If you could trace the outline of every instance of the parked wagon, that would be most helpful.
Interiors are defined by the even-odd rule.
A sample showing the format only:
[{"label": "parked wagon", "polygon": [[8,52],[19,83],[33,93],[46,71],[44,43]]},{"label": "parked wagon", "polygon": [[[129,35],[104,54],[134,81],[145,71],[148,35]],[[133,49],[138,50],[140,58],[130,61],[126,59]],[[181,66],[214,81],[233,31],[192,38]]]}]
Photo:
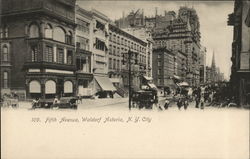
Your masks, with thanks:
[{"label": "parked wagon", "polygon": [[1,101],[1,106],[4,107],[11,107],[15,108],[19,107],[18,99],[9,97],[4,97]]},{"label": "parked wagon", "polygon": [[139,109],[144,108],[148,109],[152,109],[154,101],[154,93],[151,91],[139,90],[141,91],[138,91],[134,92],[132,96],[132,100],[133,104],[137,106]]},{"label": "parked wagon", "polygon": [[60,98],[60,99],[58,103],[54,103],[54,99],[41,99],[36,102],[33,102],[33,106],[32,107],[33,109],[40,108],[50,109],[51,108],[64,108],[77,109],[78,106],[77,103],[78,98],[74,97],[64,97]]}]

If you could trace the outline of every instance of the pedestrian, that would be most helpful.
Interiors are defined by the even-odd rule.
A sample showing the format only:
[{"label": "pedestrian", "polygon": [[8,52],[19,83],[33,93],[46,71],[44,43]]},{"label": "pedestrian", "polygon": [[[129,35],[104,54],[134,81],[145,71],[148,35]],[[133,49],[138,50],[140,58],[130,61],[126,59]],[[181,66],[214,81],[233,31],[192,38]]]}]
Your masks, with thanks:
[{"label": "pedestrian", "polygon": [[164,107],[166,109],[168,109],[170,102],[166,97]]},{"label": "pedestrian", "polygon": [[183,104],[182,101],[181,97],[180,97],[177,102],[177,106],[179,110],[180,110]]},{"label": "pedestrian", "polygon": [[82,105],[82,97],[81,93],[78,93],[77,98],[77,103],[80,104],[81,103]]},{"label": "pedestrian", "polygon": [[32,102],[32,109],[34,109],[38,107],[38,104],[40,99],[39,98],[35,98]]},{"label": "pedestrian", "polygon": [[200,101],[201,95],[201,89],[198,87],[196,90],[195,95],[195,99],[196,103],[195,107],[198,108],[199,108]]},{"label": "pedestrian", "polygon": [[203,109],[204,109],[204,105],[205,99],[203,92],[201,95],[200,102],[200,108]]},{"label": "pedestrian", "polygon": [[53,103],[53,107],[58,107],[59,102],[60,104],[60,99],[59,101],[58,96],[55,96]]}]

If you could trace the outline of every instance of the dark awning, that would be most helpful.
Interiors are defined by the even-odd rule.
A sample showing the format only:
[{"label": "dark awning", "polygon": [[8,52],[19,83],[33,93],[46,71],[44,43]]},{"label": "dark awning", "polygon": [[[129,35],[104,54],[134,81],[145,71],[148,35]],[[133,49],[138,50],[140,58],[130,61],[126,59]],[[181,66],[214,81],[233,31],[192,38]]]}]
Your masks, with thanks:
[{"label": "dark awning", "polygon": [[148,86],[153,89],[157,89],[157,86],[156,85],[152,83],[148,83]]},{"label": "dark awning", "polygon": [[104,76],[103,77],[99,76],[95,76],[95,78],[97,82],[103,91],[116,91],[116,89],[113,85],[109,78]]},{"label": "dark awning", "polygon": [[150,81],[154,79],[152,77],[144,76],[143,76],[146,80]]}]

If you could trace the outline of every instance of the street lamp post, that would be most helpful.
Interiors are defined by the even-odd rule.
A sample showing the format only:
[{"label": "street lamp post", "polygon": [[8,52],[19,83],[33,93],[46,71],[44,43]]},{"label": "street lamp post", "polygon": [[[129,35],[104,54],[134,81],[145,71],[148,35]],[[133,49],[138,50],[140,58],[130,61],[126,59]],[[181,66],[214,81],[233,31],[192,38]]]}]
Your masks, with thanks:
[{"label": "street lamp post", "polygon": [[128,52],[128,58],[129,72],[129,83],[128,81],[129,85],[129,110],[131,110],[131,54],[132,54],[130,50]]},{"label": "street lamp post", "polygon": [[[128,55],[128,64],[129,68],[128,73],[128,78],[129,92],[129,110],[131,110],[131,102],[132,92],[131,83],[132,85],[131,80],[131,67],[132,61],[131,63],[132,55],[135,54],[136,56],[136,53],[131,51],[129,48],[127,55]],[[123,66],[125,63],[125,53],[123,54],[123,58],[122,62],[123,60]],[[135,63],[136,65],[138,61],[137,60],[137,55],[135,58]]]}]

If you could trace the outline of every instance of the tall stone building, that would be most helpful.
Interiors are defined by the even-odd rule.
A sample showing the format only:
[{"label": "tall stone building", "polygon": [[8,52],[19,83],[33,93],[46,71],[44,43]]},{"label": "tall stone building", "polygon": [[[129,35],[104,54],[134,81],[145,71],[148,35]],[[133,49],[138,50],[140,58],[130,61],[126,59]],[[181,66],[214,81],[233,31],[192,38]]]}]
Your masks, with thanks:
[{"label": "tall stone building", "polygon": [[[120,19],[116,21],[117,25],[122,28],[130,27],[135,28],[139,28],[143,26],[147,29],[151,31],[154,42],[154,49],[165,48],[171,51],[172,50],[175,54],[180,52],[184,55],[185,61],[187,65],[185,69],[185,73],[181,74],[182,78],[187,81],[190,85],[194,86],[199,85],[200,81],[200,68],[199,64],[200,52],[201,47],[200,46],[200,27],[199,20],[198,16],[194,8],[181,7],[179,10],[178,15],[173,11],[168,11],[170,12],[165,11],[163,15],[158,15],[156,8],[156,13],[154,17],[145,17],[143,13],[139,10],[136,12],[132,12],[126,17],[124,16]],[[177,62],[183,61],[179,59],[175,61]],[[181,65],[181,63],[177,63],[177,65]],[[178,54],[175,56],[178,57]]]},{"label": "tall stone building", "polygon": [[166,23],[164,28],[163,26],[161,30],[154,31],[153,38],[155,42],[155,48],[161,47],[165,47],[174,51],[175,52],[180,51],[184,54],[186,55],[187,59],[186,65],[187,63],[186,74],[181,77],[188,82],[191,86],[195,86],[199,85],[200,79],[200,69],[199,65],[200,51],[200,41],[199,22],[198,17],[195,11],[195,10],[184,7],[185,8],[180,8],[179,12],[178,17],[172,21],[172,20],[168,23]]},{"label": "tall stone building", "polygon": [[201,48],[199,61],[200,69],[200,83],[204,83],[203,84],[207,82],[206,79],[206,52],[207,52],[205,47],[202,46]]},{"label": "tall stone building", "polygon": [[158,48],[153,50],[153,64],[154,62],[153,69],[153,80],[157,87],[160,88],[171,87],[173,84],[172,77],[174,77],[175,73],[175,64],[174,66],[175,60],[175,55],[172,51],[167,49],[168,48]]},{"label": "tall stone building", "polygon": [[55,95],[66,96],[73,95],[76,89],[76,82],[74,74],[75,68],[75,40],[73,35],[75,34],[75,0],[35,0],[37,1],[29,0],[3,0],[1,4],[1,58],[1,86],[1,93],[7,93],[10,91],[15,91],[22,97],[27,93],[27,97],[40,97],[45,98],[54,97]]},{"label": "tall stone building", "polygon": [[81,94],[83,96],[90,96],[96,91],[94,91],[94,87],[93,80],[94,82],[93,73],[93,52],[92,54],[93,46],[93,21],[92,14],[88,11],[85,10],[78,6],[76,6],[76,29],[75,33],[76,51],[76,70],[77,90],[77,94]]},{"label": "tall stone building", "polygon": [[250,1],[248,0],[235,0],[234,7],[234,11],[233,13],[229,15],[228,24],[228,25],[233,26],[233,30],[234,32],[233,36],[232,49],[232,55],[231,59],[232,63],[231,71],[230,82],[232,89],[233,95],[236,97],[238,104],[243,105],[250,105],[250,44]]}]

